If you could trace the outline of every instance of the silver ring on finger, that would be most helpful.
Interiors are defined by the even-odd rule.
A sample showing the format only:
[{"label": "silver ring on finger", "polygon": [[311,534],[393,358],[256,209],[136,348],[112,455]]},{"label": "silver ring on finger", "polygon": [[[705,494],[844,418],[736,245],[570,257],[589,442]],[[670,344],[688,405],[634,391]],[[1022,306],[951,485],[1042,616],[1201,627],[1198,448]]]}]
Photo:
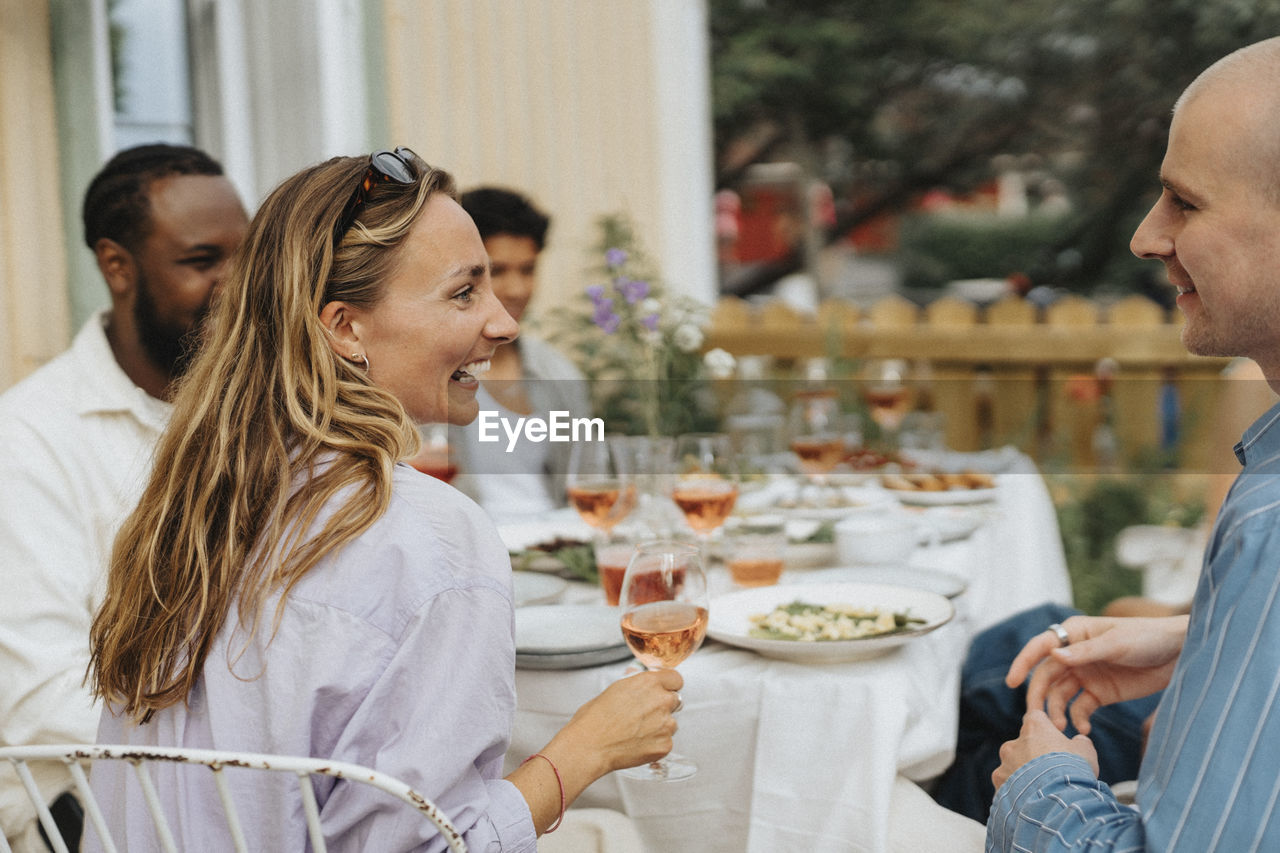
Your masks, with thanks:
[{"label": "silver ring on finger", "polygon": [[1049,625],[1048,630],[1054,633],[1057,637],[1060,643],[1060,647],[1065,647],[1070,645],[1070,639],[1067,631],[1059,622]]}]

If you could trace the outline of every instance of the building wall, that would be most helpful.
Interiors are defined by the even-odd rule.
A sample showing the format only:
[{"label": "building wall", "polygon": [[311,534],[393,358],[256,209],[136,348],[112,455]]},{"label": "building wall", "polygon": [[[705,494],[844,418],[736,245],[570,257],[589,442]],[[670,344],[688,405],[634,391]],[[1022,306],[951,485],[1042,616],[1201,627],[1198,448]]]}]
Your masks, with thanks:
[{"label": "building wall", "polygon": [[[456,174],[462,188],[494,182],[525,190],[555,218],[533,319],[579,294],[590,280],[600,216],[621,213],[631,218],[642,246],[673,289],[710,303],[715,295],[711,146],[705,0],[271,0],[187,0],[194,143],[220,158],[251,211],[274,184],[304,165],[334,155],[404,144]],[[119,145],[114,128],[107,0],[0,0],[0,309],[0,391],[66,347],[75,328],[107,301],[105,287],[80,239],[79,204],[86,184]]]},{"label": "building wall", "polygon": [[0,0],[0,388],[7,387],[65,348],[69,338],[69,313],[63,257],[62,222],[48,6],[32,0]]},{"label": "building wall", "polygon": [[479,184],[500,184],[525,191],[554,218],[532,310],[536,324],[591,282],[588,270],[600,260],[590,253],[599,240],[598,217],[619,212],[631,218],[641,244],[672,288],[710,303],[715,293],[714,243],[712,233],[712,164],[705,4],[697,0],[384,0],[382,20],[390,145],[408,145],[430,162],[452,171],[463,190]]}]

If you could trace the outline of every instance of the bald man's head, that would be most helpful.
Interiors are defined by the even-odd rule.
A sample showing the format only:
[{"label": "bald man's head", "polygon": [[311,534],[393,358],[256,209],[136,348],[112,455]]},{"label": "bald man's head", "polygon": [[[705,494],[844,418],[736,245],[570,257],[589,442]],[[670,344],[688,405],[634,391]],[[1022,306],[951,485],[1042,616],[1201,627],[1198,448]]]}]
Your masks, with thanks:
[{"label": "bald man's head", "polygon": [[1231,102],[1233,107],[1229,116],[1236,144],[1221,152],[1243,176],[1250,173],[1272,203],[1280,208],[1280,37],[1274,37],[1242,48],[1220,59],[1200,74],[1186,89],[1174,105],[1175,115],[1193,101],[1211,98]]}]

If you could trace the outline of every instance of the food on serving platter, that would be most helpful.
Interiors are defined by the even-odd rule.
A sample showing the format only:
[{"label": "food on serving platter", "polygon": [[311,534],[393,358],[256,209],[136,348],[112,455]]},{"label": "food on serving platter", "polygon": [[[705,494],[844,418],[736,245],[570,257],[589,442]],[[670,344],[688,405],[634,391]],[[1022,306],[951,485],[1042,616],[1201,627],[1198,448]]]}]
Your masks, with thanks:
[{"label": "food on serving platter", "polygon": [[754,627],[749,630],[749,636],[759,639],[809,642],[859,639],[887,635],[911,629],[915,625],[924,624],[925,620],[911,616],[907,613],[840,603],[822,605],[797,601],[775,607],[770,613],[749,616]]},{"label": "food on serving platter", "polygon": [[901,491],[932,492],[990,489],[995,487],[995,477],[989,473],[968,470],[957,473],[937,472],[927,472],[892,474],[884,474],[881,478],[882,485],[888,489]]},{"label": "food on serving platter", "polygon": [[536,570],[545,571],[549,561],[552,571],[561,575],[594,583],[599,580],[592,543],[572,538],[557,537],[550,540],[531,545],[524,549],[511,552],[513,568],[520,570]]},{"label": "food on serving platter", "polygon": [[873,471],[883,469],[903,470],[909,471],[915,468],[915,463],[892,451],[883,451],[865,447],[856,447],[848,450],[845,459],[846,464],[855,471]]},{"label": "food on serving platter", "polygon": [[573,538],[556,536],[555,538],[534,544],[529,546],[526,550],[554,553],[566,548],[572,548],[590,546],[590,541]]}]

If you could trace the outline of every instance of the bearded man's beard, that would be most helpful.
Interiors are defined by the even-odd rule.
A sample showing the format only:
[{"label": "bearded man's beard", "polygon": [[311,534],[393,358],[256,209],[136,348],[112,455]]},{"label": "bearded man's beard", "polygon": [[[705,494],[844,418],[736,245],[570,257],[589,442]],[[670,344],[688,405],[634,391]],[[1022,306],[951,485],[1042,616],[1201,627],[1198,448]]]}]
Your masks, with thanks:
[{"label": "bearded man's beard", "polygon": [[145,276],[140,275],[137,282],[134,318],[143,348],[153,363],[166,371],[171,378],[175,379],[185,374],[195,355],[200,342],[200,331],[208,309],[207,305],[199,311],[195,320],[190,326],[180,325],[160,318],[151,288]]}]

